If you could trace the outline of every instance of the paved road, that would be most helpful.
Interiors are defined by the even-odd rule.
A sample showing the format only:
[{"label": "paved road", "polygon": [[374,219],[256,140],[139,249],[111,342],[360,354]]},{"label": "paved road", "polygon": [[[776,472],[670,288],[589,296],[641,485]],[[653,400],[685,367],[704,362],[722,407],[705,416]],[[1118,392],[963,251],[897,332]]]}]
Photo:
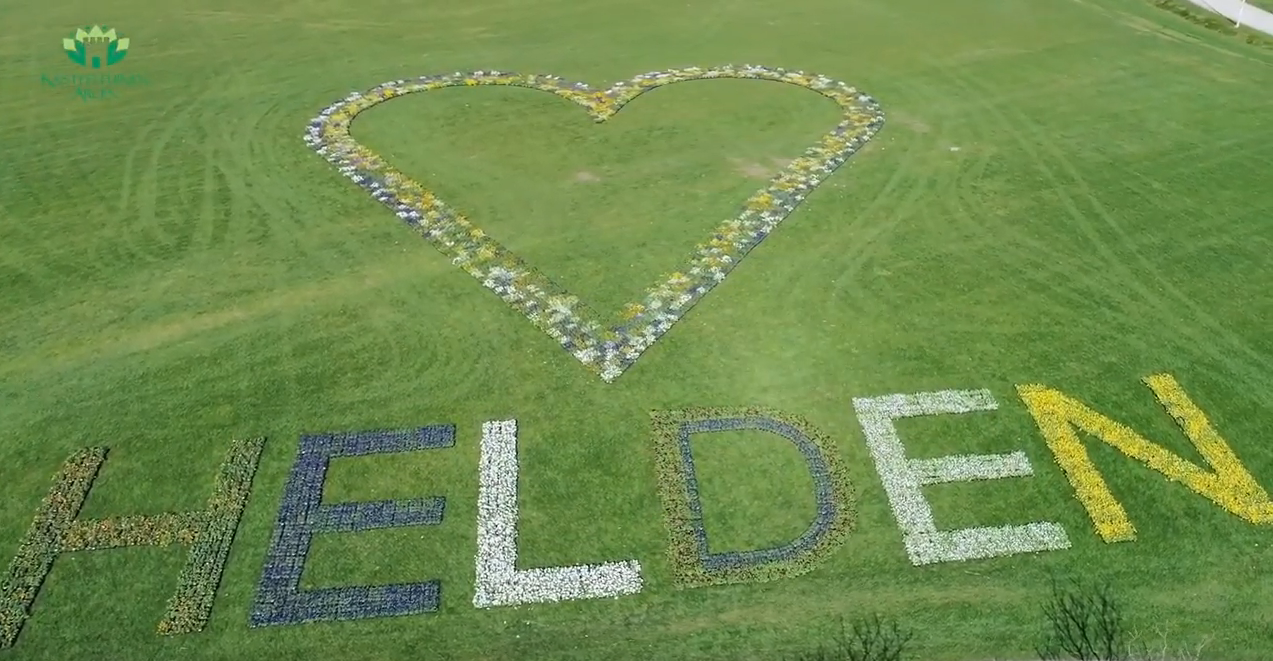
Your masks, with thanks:
[{"label": "paved road", "polygon": [[1194,4],[1234,21],[1241,20],[1242,25],[1273,36],[1273,14],[1247,3],[1244,8],[1242,0],[1188,0]]}]

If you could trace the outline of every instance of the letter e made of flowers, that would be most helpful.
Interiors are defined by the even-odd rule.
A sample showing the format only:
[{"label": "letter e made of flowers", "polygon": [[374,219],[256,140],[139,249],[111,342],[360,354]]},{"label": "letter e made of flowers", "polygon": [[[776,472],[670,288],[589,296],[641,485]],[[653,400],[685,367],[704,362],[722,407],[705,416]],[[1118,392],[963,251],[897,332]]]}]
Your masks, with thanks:
[{"label": "letter e made of flowers", "polygon": [[286,486],[250,619],[250,627],[296,624],[321,621],[341,621],[420,614],[439,610],[441,584],[439,580],[383,585],[363,585],[302,589],[301,579],[313,539],[317,534],[362,532],[380,529],[439,525],[444,517],[445,497],[436,497],[323,504],[322,500],[325,481],[331,459],[454,447],[456,428],[452,425],[434,425],[416,429],[343,433],[303,436]]},{"label": "letter e made of flowers", "polygon": [[997,410],[998,405],[989,390],[952,390],[854,399],[854,406],[879,475],[902,534],[905,547],[912,564],[917,566],[943,562],[952,562],[1064,549],[1071,547],[1066,531],[1056,522],[1042,522],[994,527],[977,527],[954,530],[937,530],[930,504],[922,492],[922,487],[937,484],[1033,476],[1032,466],[1024,452],[983,455],[957,455],[928,459],[908,458],[896,427],[896,420],[923,416],[950,415]]}]

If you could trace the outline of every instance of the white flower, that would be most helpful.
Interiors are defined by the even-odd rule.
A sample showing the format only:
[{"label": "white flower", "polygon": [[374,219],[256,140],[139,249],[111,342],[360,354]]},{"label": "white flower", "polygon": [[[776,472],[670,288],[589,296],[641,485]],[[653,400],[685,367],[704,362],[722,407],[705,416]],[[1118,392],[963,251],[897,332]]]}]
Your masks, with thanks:
[{"label": "white flower", "polygon": [[952,482],[1029,476],[1033,473],[1027,457],[1021,451],[1008,454],[951,456],[932,459],[908,459],[893,420],[900,418],[997,410],[998,406],[991,393],[985,389],[973,391],[946,391],[854,399],[854,405],[867,442],[903,537],[908,556],[914,565],[967,560],[1069,548],[1070,542],[1063,528],[1052,521],[1025,525],[938,531],[931,509],[921,490],[924,485]]},{"label": "white flower", "polygon": [[601,373],[601,378],[607,383],[611,382],[619,376],[621,375],[623,370],[614,362],[607,362]]},{"label": "white flower", "polygon": [[621,596],[639,593],[643,586],[640,565],[636,560],[598,564],[517,570],[517,493],[516,420],[484,423],[480,450],[476,587],[473,604],[478,608]]}]

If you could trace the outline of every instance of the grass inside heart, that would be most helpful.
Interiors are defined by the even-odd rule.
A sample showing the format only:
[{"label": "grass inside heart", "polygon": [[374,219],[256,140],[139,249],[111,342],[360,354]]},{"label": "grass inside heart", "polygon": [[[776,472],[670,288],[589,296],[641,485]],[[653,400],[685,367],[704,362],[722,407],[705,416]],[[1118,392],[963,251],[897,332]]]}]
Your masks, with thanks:
[{"label": "grass inside heart", "polygon": [[[388,82],[365,93],[355,93],[327,108],[311,123],[305,141],[419,232],[443,253],[518,310],[607,382],[614,380],[726,275],[753,248],[761,242],[808,194],[878,131],[884,119],[873,99],[840,82],[808,74],[754,66],[693,68],[645,74],[602,91],[549,76],[527,76],[495,72],[460,73]],[[754,193],[731,218],[708,229],[698,224],[699,242],[675,270],[657,278],[640,297],[603,317],[463,216],[438,195],[389,165],[386,159],[356,141],[348,130],[355,115],[384,101],[415,92],[459,86],[488,86],[526,87],[550,92],[579,104],[597,121],[605,121],[641,93],[671,83],[705,79],[745,79],[783,82],[814,90],[838,103],[842,112],[839,123]],[[675,196],[680,191],[652,188],[648,195]],[[703,199],[719,197],[719,191],[706,191]],[[580,170],[593,177],[601,174]]]},{"label": "grass inside heart", "polygon": [[600,312],[612,312],[641,297],[645,288],[673,268],[721,222],[736,215],[740,204],[839,120],[838,106],[799,87],[730,79],[666,86],[638,97],[605,123],[593,122],[583,107],[539,90],[501,86],[444,89],[394,100],[359,115],[350,129],[354,138],[459,210],[504,246]]}]

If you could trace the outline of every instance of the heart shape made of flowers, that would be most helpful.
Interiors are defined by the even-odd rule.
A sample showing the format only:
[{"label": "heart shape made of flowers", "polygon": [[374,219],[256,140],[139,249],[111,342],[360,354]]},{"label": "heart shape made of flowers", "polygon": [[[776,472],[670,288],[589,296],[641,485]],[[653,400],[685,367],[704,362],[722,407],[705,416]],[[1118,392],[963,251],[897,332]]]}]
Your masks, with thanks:
[{"label": "heart shape made of flowers", "polygon": [[[813,190],[879,131],[885,120],[876,101],[847,84],[817,75],[753,65],[711,67],[691,67],[644,74],[602,90],[548,75],[523,75],[493,71],[435,75],[387,82],[362,93],[353,93],[328,107],[310,122],[305,138],[307,144],[418,232],[453,262],[522,313],[603,380],[612,383],[716,285],[784,220]],[[626,305],[612,324],[497,242],[419,183],[388,165],[382,158],[352,138],[349,127],[356,114],[402,95],[447,87],[490,85],[525,87],[550,92],[581,105],[598,122],[606,121],[634,98],[652,89],[676,82],[733,78],[781,82],[807,88],[835,101],[845,113],[841,121],[745,202],[738,215],[715,228],[708,240],[698,245],[683,268],[667,275],[646,290],[644,300]]]}]

